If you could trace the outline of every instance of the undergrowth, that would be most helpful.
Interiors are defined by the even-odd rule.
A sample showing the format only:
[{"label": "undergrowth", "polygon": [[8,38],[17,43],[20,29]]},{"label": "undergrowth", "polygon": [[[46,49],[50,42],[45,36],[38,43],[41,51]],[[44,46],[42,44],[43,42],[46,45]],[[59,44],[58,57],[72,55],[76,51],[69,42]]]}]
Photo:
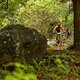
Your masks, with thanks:
[{"label": "undergrowth", "polygon": [[[44,56],[41,61],[38,61],[34,60],[33,59],[32,64],[26,64],[16,63],[18,62],[13,63],[13,62],[2,65],[4,66],[4,69],[0,69],[0,80],[78,80],[80,79],[79,75],[80,77],[80,71],[79,73],[80,67],[79,63],[77,66],[74,62],[75,61],[80,61],[79,56],[78,57],[75,51],[69,51],[65,50],[67,51],[55,52],[51,53],[44,55]],[[10,66],[14,66],[14,70],[10,70],[10,68],[7,68]]]}]

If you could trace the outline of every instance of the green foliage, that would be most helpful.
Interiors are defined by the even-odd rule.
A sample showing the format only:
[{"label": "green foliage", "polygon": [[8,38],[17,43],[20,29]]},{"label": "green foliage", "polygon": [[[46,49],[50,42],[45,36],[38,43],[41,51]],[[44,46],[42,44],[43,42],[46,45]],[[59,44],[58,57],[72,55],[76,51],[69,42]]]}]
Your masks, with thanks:
[{"label": "green foliage", "polygon": [[[75,65],[74,61],[77,60],[75,61],[79,61],[80,59],[79,57],[75,55],[75,51],[71,51],[65,50],[67,51],[50,53],[44,56],[44,58],[40,61],[36,62],[38,61],[34,60],[33,61],[32,65],[28,64],[13,63],[9,63],[5,65],[2,65],[6,68],[4,70],[0,69],[0,80],[62,80],[71,78],[73,80],[79,79],[79,73],[78,75],[79,71],[77,70],[79,70]],[[13,64],[15,67],[14,71],[6,70],[8,66],[12,66]]]},{"label": "green foliage", "polygon": [[16,72],[12,74],[8,74],[5,78],[4,80],[23,80],[21,79],[26,80],[37,80],[36,76],[32,74],[23,74],[21,71],[21,74]]},{"label": "green foliage", "polygon": [[[37,76],[35,74],[35,70],[32,66],[28,65],[24,65],[19,63],[9,63],[5,65],[4,64],[5,70],[2,70],[1,72],[4,76],[4,80],[23,80],[21,79],[26,80],[37,80]],[[10,71],[5,69],[10,66],[14,66],[16,68],[14,70],[10,72]]]},{"label": "green foliage", "polygon": [[55,64],[59,64],[58,65],[62,63],[60,58],[58,58],[55,60]]},{"label": "green foliage", "polygon": [[[4,5],[6,5],[6,3],[7,2],[5,2],[0,3],[1,7],[0,5],[0,26],[3,27],[8,24],[11,23],[15,23],[13,24],[17,23],[24,24],[26,26],[28,26],[36,29],[42,33],[46,35],[48,35],[48,33],[47,32],[50,27],[50,23],[53,23],[58,22],[65,23],[66,26],[67,23],[63,21],[65,20],[65,16],[67,15],[68,10],[69,11],[68,7],[69,9],[69,5],[66,3],[61,3],[60,0],[8,0],[8,8],[6,9],[3,8],[2,10],[1,5],[2,7],[3,3],[5,3]],[[71,25],[69,26],[72,26],[72,21],[68,23],[70,23]],[[52,25],[55,26],[55,25],[56,24]]]},{"label": "green foliage", "polygon": [[50,80],[60,80],[60,77],[55,74],[49,74],[48,76]]},{"label": "green foliage", "polygon": [[39,62],[34,61],[34,65],[35,63],[34,68],[36,68],[37,72],[40,72],[38,73],[42,72],[44,76],[48,79],[55,80],[62,80],[62,77],[64,77],[68,75],[70,71],[70,69],[67,61],[71,61],[69,60],[71,59],[69,55],[70,51],[64,51],[67,53],[57,53],[51,54],[51,55],[46,58],[48,59],[44,59],[38,63]]}]

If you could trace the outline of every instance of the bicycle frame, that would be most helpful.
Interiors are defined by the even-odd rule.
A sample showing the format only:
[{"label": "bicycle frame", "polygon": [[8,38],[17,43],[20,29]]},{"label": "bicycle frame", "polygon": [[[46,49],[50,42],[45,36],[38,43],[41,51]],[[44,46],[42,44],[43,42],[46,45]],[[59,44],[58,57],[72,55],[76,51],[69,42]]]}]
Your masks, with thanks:
[{"label": "bicycle frame", "polygon": [[59,34],[56,34],[57,45],[60,51],[61,50],[62,50],[63,39],[63,35],[61,33],[57,33]]}]

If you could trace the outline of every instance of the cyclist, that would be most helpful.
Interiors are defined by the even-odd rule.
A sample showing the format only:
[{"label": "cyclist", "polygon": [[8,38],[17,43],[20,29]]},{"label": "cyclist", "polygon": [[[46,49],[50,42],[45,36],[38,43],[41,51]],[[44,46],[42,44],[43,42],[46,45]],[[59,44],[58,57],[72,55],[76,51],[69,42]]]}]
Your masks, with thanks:
[{"label": "cyclist", "polygon": [[60,37],[61,31],[61,30],[64,31],[64,30],[63,26],[59,23],[54,27],[53,32],[57,33],[56,34],[56,40],[59,45],[61,37],[61,35]]},{"label": "cyclist", "polygon": [[70,38],[71,34],[71,30],[67,28],[65,31],[66,34],[66,38]]}]

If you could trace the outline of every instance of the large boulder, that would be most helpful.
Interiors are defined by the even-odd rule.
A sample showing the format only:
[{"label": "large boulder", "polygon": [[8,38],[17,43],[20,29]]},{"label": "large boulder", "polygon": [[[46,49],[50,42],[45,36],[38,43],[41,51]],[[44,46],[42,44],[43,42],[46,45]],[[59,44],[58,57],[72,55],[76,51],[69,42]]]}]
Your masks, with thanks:
[{"label": "large boulder", "polygon": [[28,27],[24,27],[23,25],[16,24],[18,25],[9,25],[4,28],[0,30],[0,64],[1,64],[14,61],[19,61],[24,62],[22,61],[29,62],[30,62],[34,59],[39,59],[43,56],[42,55],[46,53],[47,44],[47,40],[45,36],[40,33],[36,30],[32,29]]}]

